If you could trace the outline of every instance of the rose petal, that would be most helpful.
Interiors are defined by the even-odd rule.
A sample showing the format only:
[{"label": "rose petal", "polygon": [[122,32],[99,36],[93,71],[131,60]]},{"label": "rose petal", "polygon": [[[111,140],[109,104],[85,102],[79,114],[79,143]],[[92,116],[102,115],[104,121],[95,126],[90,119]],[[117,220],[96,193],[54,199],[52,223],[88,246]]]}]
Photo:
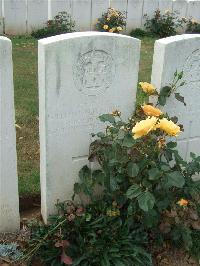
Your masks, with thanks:
[{"label": "rose petal", "polygon": [[73,262],[71,257],[67,256],[63,250],[61,257],[61,262],[62,262],[67,265],[72,265]]}]

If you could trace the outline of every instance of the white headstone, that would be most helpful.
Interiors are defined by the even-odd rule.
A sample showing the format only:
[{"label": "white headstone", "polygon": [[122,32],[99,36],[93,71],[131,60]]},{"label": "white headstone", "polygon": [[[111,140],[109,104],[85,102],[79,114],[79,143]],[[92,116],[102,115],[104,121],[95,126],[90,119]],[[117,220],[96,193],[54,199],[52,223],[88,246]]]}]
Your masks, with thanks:
[{"label": "white headstone", "polygon": [[164,12],[169,11],[171,12],[173,8],[173,4],[172,0],[159,0],[159,11],[160,9],[161,13],[166,13]]},{"label": "white headstone", "polygon": [[96,29],[95,28],[97,22],[97,18],[98,20],[102,15],[104,13],[108,10],[109,4],[109,2],[104,0],[97,0],[92,2],[92,18],[91,23],[92,29]]},{"label": "white headstone", "polygon": [[183,79],[187,82],[184,86],[179,88],[177,91],[185,98],[186,106],[176,100],[173,94],[168,100],[165,109],[171,117],[176,116],[179,118],[179,122],[184,125],[184,132],[180,134],[178,144],[180,152],[184,159],[188,160],[190,156],[190,151],[200,155],[200,89],[200,35],[196,34],[185,34],[158,40],[155,44],[154,51],[154,55],[151,81],[158,89],[172,82],[175,71],[178,70],[179,72],[183,70],[184,74]]},{"label": "white headstone", "polygon": [[158,10],[159,4],[159,0],[154,0],[150,1],[148,0],[144,0],[143,13],[143,25],[146,21],[146,15],[150,18],[152,18],[154,15],[156,10]]},{"label": "white headstone", "polygon": [[143,11],[144,1],[138,0],[130,0],[128,1],[127,10],[127,25],[126,27],[128,32],[129,32],[133,29],[137,28],[141,28],[143,21]]},{"label": "white headstone", "polygon": [[4,34],[3,33],[4,24],[3,26],[4,23],[3,15],[2,8],[2,0],[0,0],[0,34]]},{"label": "white headstone", "polygon": [[51,0],[51,16],[52,20],[58,13],[58,12],[62,12],[64,11],[68,13],[70,16],[71,14],[72,4],[72,0]]},{"label": "white headstone", "polygon": [[116,9],[117,10],[121,11],[122,12],[126,12],[127,8],[127,0],[122,1],[120,0],[111,0],[110,3],[111,7]]},{"label": "white headstone", "polygon": [[26,0],[4,0],[4,6],[5,26],[5,33],[8,34],[12,35],[19,34],[25,34],[27,29],[26,26],[26,10],[27,12],[26,5]]},{"label": "white headstone", "polygon": [[15,125],[14,110],[14,101],[13,78],[12,55],[11,41],[4,37],[0,37],[0,232],[13,231],[19,229],[19,208],[18,185],[17,170],[16,147]]},{"label": "white headstone", "polygon": [[135,107],[140,51],[140,41],[130,37],[116,34],[95,32],[86,32],[82,33],[73,33],[47,38],[39,41],[39,87],[40,109],[40,132],[41,154],[41,181],[42,215],[46,222],[48,215],[55,212],[55,206],[57,199],[64,200],[71,198],[73,191],[73,185],[78,179],[78,173],[82,166],[88,163],[87,157],[91,140],[91,133],[96,133],[102,128],[103,124],[99,122],[98,116],[105,113],[111,112],[116,109],[120,110],[125,118],[128,118],[132,113]]},{"label": "white headstone", "polygon": [[77,1],[72,1],[72,18],[75,22],[75,29],[78,31],[83,31],[90,30],[92,27],[92,20],[91,22],[92,16],[92,0],[79,0]]},{"label": "white headstone", "polygon": [[173,12],[178,12],[178,13],[181,19],[181,17],[185,17],[184,18],[186,17],[187,9],[187,4],[186,0],[173,0]]},{"label": "white headstone", "polygon": [[46,0],[28,0],[27,3],[27,24],[28,32],[30,33],[34,30],[45,27],[48,19],[48,1]]},{"label": "white headstone", "polygon": [[200,19],[200,1],[198,0],[188,0],[187,14],[187,18],[191,18],[195,19],[199,21]]}]

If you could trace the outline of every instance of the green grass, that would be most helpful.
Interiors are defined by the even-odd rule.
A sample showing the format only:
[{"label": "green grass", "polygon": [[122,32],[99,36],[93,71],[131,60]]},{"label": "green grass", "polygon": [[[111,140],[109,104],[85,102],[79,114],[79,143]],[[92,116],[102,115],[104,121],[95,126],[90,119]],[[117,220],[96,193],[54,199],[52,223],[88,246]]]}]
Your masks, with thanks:
[{"label": "green grass", "polygon": [[[16,122],[22,129],[17,128],[17,144],[18,162],[19,184],[19,189],[20,195],[28,194],[33,193],[31,194],[39,193],[39,145],[38,122],[38,101],[37,68],[37,41],[30,37],[11,37],[13,48],[14,78],[15,94]],[[147,37],[142,38],[141,58],[140,63],[139,81],[150,81],[151,70],[153,51],[153,47],[155,39]],[[139,90],[137,100],[141,104],[144,99],[143,94]]]}]

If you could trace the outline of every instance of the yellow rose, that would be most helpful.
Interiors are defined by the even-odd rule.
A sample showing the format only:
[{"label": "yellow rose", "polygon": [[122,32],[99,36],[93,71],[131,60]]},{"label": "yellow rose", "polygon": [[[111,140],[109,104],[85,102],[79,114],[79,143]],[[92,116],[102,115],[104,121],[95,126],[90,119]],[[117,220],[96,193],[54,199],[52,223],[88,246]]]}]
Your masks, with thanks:
[{"label": "yellow rose", "polygon": [[108,28],[108,25],[104,25],[103,28],[105,30],[109,29]]},{"label": "yellow rose", "polygon": [[107,17],[107,21],[110,21],[110,19],[111,18]]},{"label": "yellow rose", "polygon": [[145,120],[143,120],[139,122],[138,121],[134,127],[133,126],[132,133],[134,134],[133,137],[135,139],[136,139],[148,134],[150,131],[154,130],[155,127],[158,119],[155,117],[153,117],[149,118],[149,117]]},{"label": "yellow rose", "polygon": [[119,31],[122,31],[122,27],[118,26],[120,27],[117,27],[118,32]]},{"label": "yellow rose", "polygon": [[189,202],[186,200],[182,198],[183,199],[180,199],[177,203],[178,205],[183,206],[187,206]]},{"label": "yellow rose", "polygon": [[156,127],[157,128],[161,129],[162,130],[168,134],[170,136],[177,136],[181,131],[179,126],[177,125],[172,121],[170,120],[166,120],[168,119],[164,118],[160,120]]},{"label": "yellow rose", "polygon": [[113,33],[115,29],[113,28],[108,31],[111,33]]},{"label": "yellow rose", "polygon": [[156,91],[155,87],[151,84],[146,82],[140,82],[139,84],[144,92],[148,93],[150,95],[154,94],[155,90]]},{"label": "yellow rose", "polygon": [[156,108],[151,105],[144,105],[140,107],[142,108],[144,113],[148,116],[155,116],[157,117],[163,114],[160,109]]}]

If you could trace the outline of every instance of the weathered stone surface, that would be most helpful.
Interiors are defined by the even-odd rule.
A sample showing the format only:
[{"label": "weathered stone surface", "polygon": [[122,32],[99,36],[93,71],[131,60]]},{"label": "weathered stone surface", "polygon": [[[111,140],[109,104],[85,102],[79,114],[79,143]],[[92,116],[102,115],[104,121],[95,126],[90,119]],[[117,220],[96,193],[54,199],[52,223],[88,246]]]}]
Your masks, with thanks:
[{"label": "weathered stone surface", "polygon": [[165,109],[171,117],[176,115],[179,119],[179,121],[184,127],[184,131],[178,139],[178,146],[183,158],[188,160],[190,156],[190,152],[200,154],[200,104],[199,106],[200,98],[199,90],[200,86],[200,35],[198,34],[194,35],[190,34],[189,35],[185,34],[158,40],[155,44],[152,74],[152,83],[158,87],[159,89],[165,85],[169,84],[173,80],[173,76],[176,70],[184,72],[183,80],[187,83],[176,91],[185,97],[186,106],[176,100],[173,94],[168,100]]},{"label": "weathered stone surface", "polygon": [[0,37],[0,232],[13,231],[19,229],[19,206],[18,189],[17,170],[16,147],[15,125],[14,110],[14,100],[13,79],[12,54],[11,41],[4,37]]},{"label": "weathered stone surface", "polygon": [[136,98],[136,94],[140,49],[140,41],[130,37],[116,34],[93,32],[86,32],[84,33],[75,33],[62,35],[45,39],[39,41],[39,79],[40,113],[41,169],[41,180],[42,212],[44,220],[47,220],[48,215],[55,212],[55,204],[58,198],[62,201],[70,198],[73,191],[73,185],[78,179],[78,173],[81,167],[89,162],[87,159],[89,147],[92,132],[98,132],[104,125],[98,121],[98,116],[101,114],[111,112],[115,109],[121,110],[124,117],[128,118],[134,110]]},{"label": "weathered stone surface", "polygon": [[5,1],[4,2],[4,12],[5,22],[5,33],[8,34],[14,35],[15,34],[22,34],[26,33],[26,0],[7,0]]},{"label": "weathered stone surface", "polygon": [[91,30],[92,26],[91,17],[92,19],[92,8],[91,10],[92,4],[92,0],[80,0],[78,1],[73,1],[72,4],[72,17],[74,21],[75,19],[76,25],[75,24],[76,31],[82,31]]},{"label": "weathered stone surface", "polygon": [[91,14],[92,12],[91,27],[93,29],[95,29],[95,26],[97,22],[97,19],[101,17],[103,13],[105,13],[107,10],[109,6],[109,2],[104,0],[97,0],[92,2],[92,9]]},{"label": "weathered stone surface", "polygon": [[27,3],[27,29],[30,34],[33,30],[35,30],[45,27],[46,23],[48,19],[48,1],[46,0],[28,0]]},{"label": "weathered stone surface", "polygon": [[127,31],[129,32],[133,29],[137,28],[141,28],[143,21],[143,1],[139,0],[130,0],[128,1],[127,10]]},{"label": "weathered stone surface", "polygon": [[64,11],[71,15],[72,9],[72,2],[74,1],[70,0],[52,0],[54,1],[50,1],[51,7],[51,18],[53,18],[59,13],[57,12],[62,12]]}]

